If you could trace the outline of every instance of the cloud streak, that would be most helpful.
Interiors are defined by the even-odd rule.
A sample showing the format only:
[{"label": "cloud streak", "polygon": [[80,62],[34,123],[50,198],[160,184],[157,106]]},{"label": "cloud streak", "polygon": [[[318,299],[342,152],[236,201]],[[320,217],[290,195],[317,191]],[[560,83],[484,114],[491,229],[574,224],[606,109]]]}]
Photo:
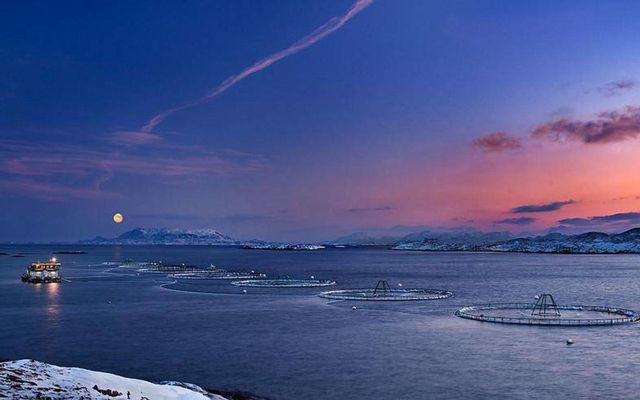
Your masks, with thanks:
[{"label": "cloud streak", "polygon": [[626,225],[635,224],[640,224],[640,212],[626,212],[624,213],[618,213],[609,215],[588,217],[589,218],[569,218],[560,220],[557,222],[564,226],[579,227],[601,227]]},{"label": "cloud streak", "polygon": [[161,140],[160,136],[152,133],[135,131],[119,131],[111,134],[111,140],[113,143],[125,145],[141,145],[157,143]]},{"label": "cloud streak", "polygon": [[71,198],[80,199],[107,199],[120,198],[120,195],[113,193],[105,193],[91,187],[79,187],[58,183],[54,184],[22,178],[10,178],[6,179],[0,178],[0,188],[5,196],[26,195],[40,199],[58,201],[64,201]]},{"label": "cloud streak", "polygon": [[532,132],[532,137],[550,140],[555,142],[574,141],[578,141],[588,144],[603,144],[635,139],[640,135],[640,106],[628,106],[619,111],[608,111],[599,113],[595,119],[583,121],[578,121],[570,120],[565,118],[547,122],[535,128]]},{"label": "cloud streak", "polygon": [[273,220],[273,217],[267,215],[255,214],[235,214],[224,216],[212,216],[208,215],[186,214],[162,213],[152,213],[150,214],[129,214],[130,218],[148,219],[157,220],[188,221],[226,222],[234,224],[260,222]]},{"label": "cloud streak", "polygon": [[610,97],[615,96],[634,89],[637,85],[636,81],[629,79],[624,80],[611,81],[598,88],[597,89],[599,93],[606,97]]},{"label": "cloud streak", "polygon": [[576,202],[573,200],[567,200],[565,201],[557,201],[539,205],[524,205],[515,207],[511,209],[511,213],[526,213],[545,212],[549,212],[558,210],[565,206],[570,205]]},{"label": "cloud streak", "polygon": [[478,138],[473,143],[474,147],[488,153],[504,152],[518,149],[522,147],[521,139],[516,137],[511,136],[504,132],[494,132]]},{"label": "cloud streak", "polygon": [[516,218],[509,218],[496,221],[493,222],[496,224],[520,225],[528,225],[535,222],[538,219],[531,217],[520,217]]},{"label": "cloud streak", "polygon": [[135,176],[166,178],[189,178],[230,176],[257,173],[269,168],[267,160],[261,156],[229,150],[211,151],[195,146],[184,147],[149,147],[143,152],[136,152],[134,148],[119,152],[114,152],[110,149],[54,143],[33,143],[11,140],[0,140],[0,179],[5,185],[13,185],[13,191],[29,195],[36,195],[40,192],[50,198],[66,197],[71,198],[85,198],[98,197],[102,192],[100,187],[115,174]]},{"label": "cloud streak", "polygon": [[89,175],[98,171],[110,171],[111,174],[117,172],[142,176],[158,176],[169,177],[192,176],[225,176],[237,173],[258,171],[265,166],[260,159],[248,159],[243,162],[238,162],[225,158],[214,152],[205,152],[192,156],[165,156],[127,155],[115,156],[90,150],[86,151],[80,150],[76,153],[67,153],[59,157],[51,158],[44,158],[36,153],[21,154],[0,162],[0,172],[16,175],[38,177],[52,176],[56,175],[79,176]]},{"label": "cloud streak", "polygon": [[203,97],[174,108],[169,109],[151,118],[146,125],[141,128],[142,132],[151,132],[169,116],[179,111],[193,107],[207,102],[221,94],[233,86],[251,75],[267,68],[273,64],[287,57],[295,54],[311,46],[339,29],[359,13],[371,4],[374,0],[357,0],[349,9],[346,13],[340,16],[334,17],[308,35],[299,40],[287,48],[260,60],[254,64],[238,73],[227,78],[214,88],[209,91],[208,94]]}]

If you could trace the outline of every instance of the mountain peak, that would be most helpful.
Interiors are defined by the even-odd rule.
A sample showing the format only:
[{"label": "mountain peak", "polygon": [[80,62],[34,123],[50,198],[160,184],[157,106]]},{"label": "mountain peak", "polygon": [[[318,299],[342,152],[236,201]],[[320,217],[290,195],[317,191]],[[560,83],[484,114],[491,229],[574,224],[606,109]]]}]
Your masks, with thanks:
[{"label": "mountain peak", "polygon": [[136,228],[122,234],[115,238],[108,239],[100,237],[87,241],[82,241],[81,244],[120,244],[143,245],[163,244],[166,245],[234,245],[242,243],[214,229],[195,229],[145,228]]}]

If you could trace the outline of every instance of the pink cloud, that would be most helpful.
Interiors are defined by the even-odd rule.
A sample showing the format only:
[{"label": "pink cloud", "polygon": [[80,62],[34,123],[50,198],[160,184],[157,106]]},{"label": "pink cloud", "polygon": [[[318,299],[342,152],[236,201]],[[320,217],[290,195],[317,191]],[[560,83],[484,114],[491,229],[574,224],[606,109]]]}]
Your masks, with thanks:
[{"label": "pink cloud", "polygon": [[485,152],[504,152],[518,149],[522,147],[521,139],[516,137],[511,136],[504,132],[495,132],[478,138],[473,142],[473,146]]},{"label": "pink cloud", "polygon": [[555,142],[570,141],[579,141],[588,144],[600,144],[616,142],[635,139],[640,135],[640,107],[634,106],[628,106],[619,111],[610,111],[598,113],[597,118],[584,121],[578,121],[566,119],[560,119],[547,122],[533,129],[532,136],[538,138],[547,139]]},{"label": "pink cloud", "polygon": [[610,97],[615,96],[628,91],[633,90],[637,86],[637,82],[633,80],[629,79],[621,80],[613,81],[609,82],[602,86],[597,89],[600,93],[606,97]]}]

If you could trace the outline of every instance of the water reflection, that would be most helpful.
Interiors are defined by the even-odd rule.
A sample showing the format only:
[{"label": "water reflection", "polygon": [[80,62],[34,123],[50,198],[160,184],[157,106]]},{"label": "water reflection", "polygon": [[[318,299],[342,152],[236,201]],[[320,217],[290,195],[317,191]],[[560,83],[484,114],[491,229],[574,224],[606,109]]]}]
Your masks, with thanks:
[{"label": "water reflection", "polygon": [[60,283],[49,283],[45,285],[46,287],[47,303],[48,301],[46,312],[47,320],[51,322],[56,321],[59,313],[59,305],[58,300],[60,287]]},{"label": "water reflection", "polygon": [[115,261],[119,261],[123,259],[121,246],[114,246],[112,250],[112,260]]},{"label": "water reflection", "polygon": [[57,301],[60,283],[48,283],[47,285],[46,283],[47,291],[47,297],[50,302],[53,301]]}]

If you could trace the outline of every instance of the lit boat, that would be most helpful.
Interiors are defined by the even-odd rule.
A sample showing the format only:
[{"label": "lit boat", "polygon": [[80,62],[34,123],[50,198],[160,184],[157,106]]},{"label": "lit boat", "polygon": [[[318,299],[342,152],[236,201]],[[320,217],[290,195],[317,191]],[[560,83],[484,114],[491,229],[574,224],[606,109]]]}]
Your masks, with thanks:
[{"label": "lit boat", "polygon": [[57,258],[53,258],[47,262],[35,262],[30,265],[22,276],[21,281],[31,283],[58,283],[62,281],[62,279],[59,274],[59,269],[62,264],[55,259]]}]

